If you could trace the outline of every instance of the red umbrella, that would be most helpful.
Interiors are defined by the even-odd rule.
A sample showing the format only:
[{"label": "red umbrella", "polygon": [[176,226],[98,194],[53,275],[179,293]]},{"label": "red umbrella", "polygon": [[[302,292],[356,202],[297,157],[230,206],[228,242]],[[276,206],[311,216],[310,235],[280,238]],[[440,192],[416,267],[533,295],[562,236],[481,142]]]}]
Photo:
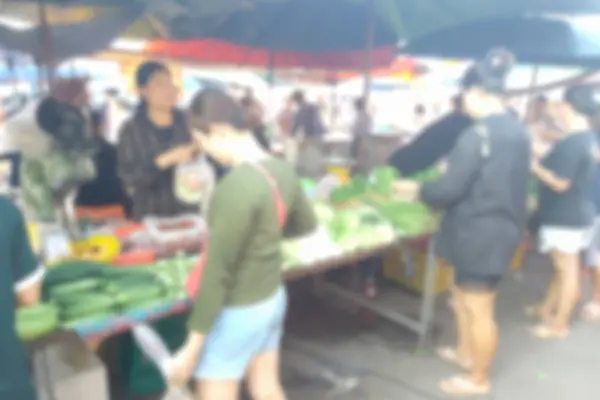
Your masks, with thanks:
[{"label": "red umbrella", "polygon": [[[217,64],[242,65],[250,67],[283,69],[294,68],[340,70],[362,70],[366,67],[365,51],[333,52],[299,52],[271,51],[267,49],[242,46],[223,41],[211,39],[178,42],[160,41],[150,42],[142,52],[145,56],[171,58],[179,60],[205,64]],[[396,50],[395,45],[373,49],[372,64],[374,68],[389,66],[394,59]]]}]

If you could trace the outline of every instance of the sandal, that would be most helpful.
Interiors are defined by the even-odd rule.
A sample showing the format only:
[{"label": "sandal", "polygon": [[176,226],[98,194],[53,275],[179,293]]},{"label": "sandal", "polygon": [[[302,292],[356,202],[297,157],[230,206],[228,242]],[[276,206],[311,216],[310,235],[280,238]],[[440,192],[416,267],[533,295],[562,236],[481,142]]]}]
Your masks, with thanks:
[{"label": "sandal", "polygon": [[564,339],[569,336],[569,329],[559,329],[546,325],[539,325],[530,329],[530,333],[535,337],[539,339],[547,340]]},{"label": "sandal", "polygon": [[533,306],[528,306],[524,308],[524,313],[526,316],[539,318],[545,322],[551,321],[552,317],[551,313],[546,313],[541,305],[535,305]]},{"label": "sandal", "polygon": [[438,357],[443,360],[452,364],[454,364],[465,370],[469,370],[471,367],[471,362],[467,360],[462,359],[458,354],[457,350],[452,347],[444,347],[437,349],[436,353],[437,353]]},{"label": "sandal", "polygon": [[600,302],[594,301],[590,301],[592,302],[587,303],[584,307],[581,314],[582,318],[583,319],[590,322],[595,321],[600,321]]},{"label": "sandal", "polygon": [[490,394],[490,384],[485,384],[481,385],[474,382],[467,377],[462,376],[458,376],[440,382],[440,389],[446,394],[452,396],[460,397],[483,396]]}]

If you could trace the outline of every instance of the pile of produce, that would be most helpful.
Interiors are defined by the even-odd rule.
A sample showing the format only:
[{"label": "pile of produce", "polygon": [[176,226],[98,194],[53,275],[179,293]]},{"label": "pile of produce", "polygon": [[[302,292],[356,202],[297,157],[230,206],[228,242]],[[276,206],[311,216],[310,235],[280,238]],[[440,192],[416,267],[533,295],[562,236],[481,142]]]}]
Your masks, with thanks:
[{"label": "pile of produce", "polygon": [[[332,189],[328,201],[316,201],[313,205],[317,219],[328,235],[312,238],[311,247],[303,240],[289,241],[282,246],[286,266],[303,264],[311,260],[323,260],[340,254],[372,248],[391,243],[398,236],[416,236],[432,231],[435,221],[429,209],[423,203],[402,201],[394,198],[393,191],[393,184],[399,177],[397,171],[390,167],[380,167],[374,169],[368,177],[355,176],[347,184],[338,186]],[[411,178],[421,182],[437,179],[440,175],[437,170],[431,169]],[[316,185],[305,179],[302,184],[308,194]]]},{"label": "pile of produce", "polygon": [[[42,309],[51,307],[55,312],[54,326],[70,327],[119,315],[135,310],[142,310],[171,301],[185,298],[184,282],[195,262],[195,258],[182,256],[174,259],[162,261],[154,265],[146,267],[118,268],[108,264],[80,260],[63,262],[49,270],[43,285],[43,300]],[[28,322],[33,311],[29,309],[19,310],[17,319],[22,318]],[[31,329],[25,331],[24,336],[28,338],[32,336]]]},{"label": "pile of produce", "polygon": [[[399,235],[416,235],[431,231],[434,220],[430,211],[424,204],[417,202],[410,202],[399,200],[394,198],[392,187],[394,182],[400,177],[396,170],[390,167],[381,167],[373,170],[368,178],[360,177],[354,177],[345,185],[334,190],[331,195],[331,203],[343,209],[352,205],[366,204],[376,211],[381,218],[389,222]],[[439,171],[431,169],[410,178],[421,182],[439,178]]]}]

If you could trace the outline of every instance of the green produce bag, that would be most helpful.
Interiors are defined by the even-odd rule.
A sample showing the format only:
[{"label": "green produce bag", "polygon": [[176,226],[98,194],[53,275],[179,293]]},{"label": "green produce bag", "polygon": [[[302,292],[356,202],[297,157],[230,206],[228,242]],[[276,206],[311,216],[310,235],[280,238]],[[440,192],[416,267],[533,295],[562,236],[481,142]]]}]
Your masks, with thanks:
[{"label": "green produce bag", "polygon": [[[131,333],[129,332],[122,337],[120,345],[121,357],[121,367],[123,383],[126,390],[129,395],[140,396],[156,394],[166,390],[166,386],[163,378],[160,372],[151,361],[146,358],[135,342]],[[186,325],[188,317],[188,313],[169,317],[155,322],[152,326],[160,335],[167,346],[173,351],[177,351],[185,341],[187,334],[187,329]]]}]

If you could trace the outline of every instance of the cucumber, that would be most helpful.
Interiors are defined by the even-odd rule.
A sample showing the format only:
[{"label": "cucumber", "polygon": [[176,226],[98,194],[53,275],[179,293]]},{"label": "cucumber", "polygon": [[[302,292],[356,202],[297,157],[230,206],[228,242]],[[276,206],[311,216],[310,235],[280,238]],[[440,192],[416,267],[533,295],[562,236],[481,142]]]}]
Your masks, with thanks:
[{"label": "cucumber", "polygon": [[79,293],[88,293],[100,287],[103,282],[97,278],[88,278],[74,281],[69,283],[64,283],[54,287],[50,288],[50,298],[63,297],[73,295]]},{"label": "cucumber", "polygon": [[86,294],[72,297],[68,303],[63,303],[62,312],[62,317],[67,320],[76,317],[91,315],[96,313],[103,312],[110,310],[114,310],[116,303],[116,299],[112,296],[104,294]]},{"label": "cucumber", "polygon": [[94,262],[81,260],[72,260],[55,264],[52,268],[48,268],[44,281],[44,285],[50,287],[65,283],[87,278],[97,278],[101,276],[103,271],[108,268],[108,264]]},{"label": "cucumber", "polygon": [[26,307],[17,309],[16,316],[16,320],[19,322],[31,320],[37,320],[41,318],[47,318],[56,317],[58,314],[58,308],[54,305],[50,303],[40,303],[36,305],[31,307]]},{"label": "cucumber", "polygon": [[164,299],[161,299],[155,298],[153,299],[146,299],[134,302],[127,303],[125,308],[123,309],[127,311],[149,309],[159,305],[164,304]]},{"label": "cucumber", "polygon": [[83,325],[103,320],[109,318],[115,317],[116,316],[114,311],[107,311],[109,310],[85,316],[72,318],[62,323],[61,326],[67,329],[72,329],[77,327]]},{"label": "cucumber", "polygon": [[130,304],[145,300],[158,299],[164,297],[165,291],[163,287],[156,285],[152,286],[140,286],[132,288],[125,288],[117,295],[118,301],[122,306],[126,307]]},{"label": "cucumber", "polygon": [[58,326],[58,310],[54,305],[41,303],[41,304],[31,307],[19,309],[17,311],[15,325],[16,331],[19,338],[24,341],[32,341],[43,337],[55,331]]}]

